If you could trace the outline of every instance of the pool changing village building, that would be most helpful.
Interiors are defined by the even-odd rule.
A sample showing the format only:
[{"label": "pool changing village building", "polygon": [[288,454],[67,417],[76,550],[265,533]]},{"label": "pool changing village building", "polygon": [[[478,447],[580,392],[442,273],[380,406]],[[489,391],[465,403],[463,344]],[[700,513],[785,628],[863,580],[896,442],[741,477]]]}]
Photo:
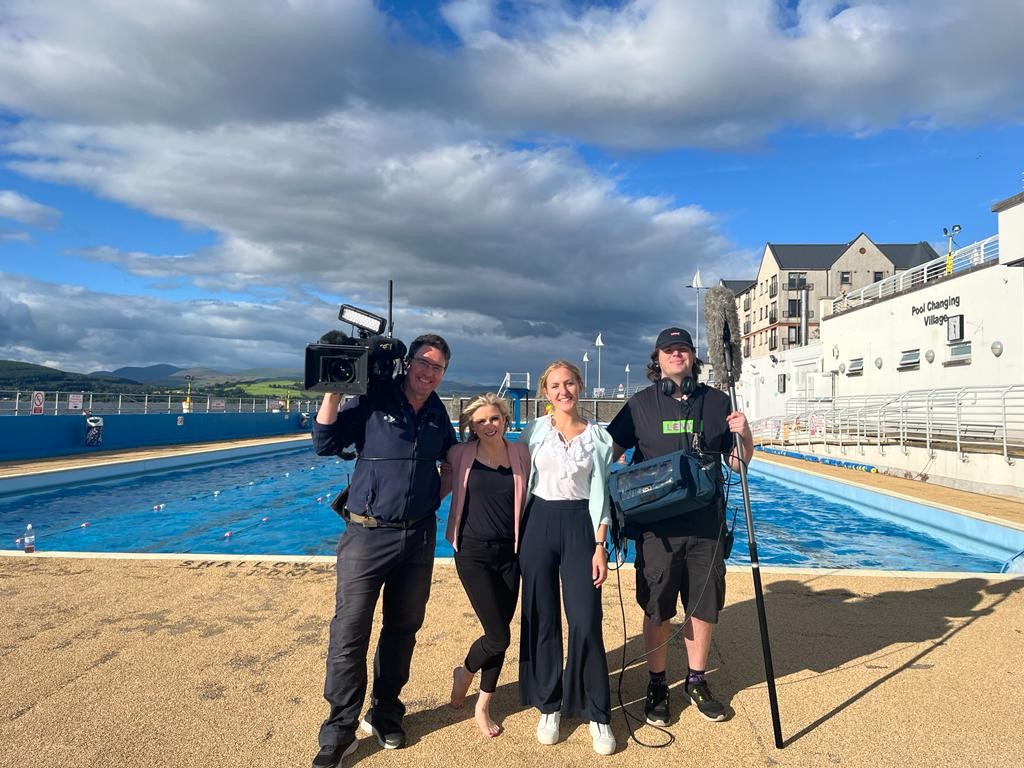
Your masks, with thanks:
[{"label": "pool changing village building", "polygon": [[[845,246],[767,246],[756,281],[724,281],[735,293],[743,337],[744,365],[736,392],[761,444],[810,456],[865,464],[884,472],[975,491],[1024,497],[1024,199],[1024,192],[993,205],[997,218],[997,234],[940,256],[929,246],[875,246],[864,233]],[[805,268],[818,257],[819,271]],[[835,260],[822,264],[822,253]]]}]

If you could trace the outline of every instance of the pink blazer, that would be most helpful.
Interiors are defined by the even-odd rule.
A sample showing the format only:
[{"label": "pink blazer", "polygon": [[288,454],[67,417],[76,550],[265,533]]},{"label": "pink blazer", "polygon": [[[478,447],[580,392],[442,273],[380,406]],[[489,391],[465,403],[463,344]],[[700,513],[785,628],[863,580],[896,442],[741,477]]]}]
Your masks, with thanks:
[{"label": "pink blazer", "polygon": [[[448,451],[447,460],[452,466],[452,472],[441,480],[441,496],[442,500],[450,491],[452,498],[446,533],[446,538],[458,552],[457,538],[464,510],[466,490],[471,467],[476,457],[479,443],[474,440],[452,446]],[[531,466],[529,451],[526,443],[508,442],[508,450],[514,485],[514,550],[518,552],[520,521],[526,502],[526,488]]]}]

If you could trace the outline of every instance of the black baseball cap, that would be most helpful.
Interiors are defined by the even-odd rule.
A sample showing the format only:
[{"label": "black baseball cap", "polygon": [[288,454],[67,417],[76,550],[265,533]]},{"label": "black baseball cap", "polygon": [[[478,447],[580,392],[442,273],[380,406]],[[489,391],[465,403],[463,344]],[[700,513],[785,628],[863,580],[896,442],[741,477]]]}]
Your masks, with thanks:
[{"label": "black baseball cap", "polygon": [[690,333],[685,330],[674,327],[663,329],[658,336],[655,347],[659,349],[678,344],[682,344],[688,346],[692,351],[694,347]]}]

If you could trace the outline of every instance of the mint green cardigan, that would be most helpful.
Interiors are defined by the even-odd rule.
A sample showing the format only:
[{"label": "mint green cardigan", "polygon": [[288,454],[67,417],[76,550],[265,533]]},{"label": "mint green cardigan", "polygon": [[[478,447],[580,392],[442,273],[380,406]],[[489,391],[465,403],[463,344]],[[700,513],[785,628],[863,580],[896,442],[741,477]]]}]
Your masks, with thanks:
[{"label": "mint green cardigan", "polygon": [[[594,445],[593,464],[589,500],[589,509],[594,526],[595,536],[599,526],[611,524],[608,483],[612,462],[613,441],[607,431],[591,421],[588,427],[591,431]],[[532,493],[536,483],[536,458],[537,450],[553,427],[549,416],[543,416],[528,423],[517,441],[527,441],[531,457],[531,465],[528,486],[528,493]]]}]

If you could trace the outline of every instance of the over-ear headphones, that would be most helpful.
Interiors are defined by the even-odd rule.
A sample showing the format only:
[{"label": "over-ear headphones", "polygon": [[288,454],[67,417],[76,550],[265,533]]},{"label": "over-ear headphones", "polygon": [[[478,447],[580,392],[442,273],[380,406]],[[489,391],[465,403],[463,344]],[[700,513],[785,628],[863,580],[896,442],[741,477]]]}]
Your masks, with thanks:
[{"label": "over-ear headphones", "polygon": [[668,377],[660,379],[659,384],[661,393],[669,397],[674,396],[678,391],[685,396],[691,396],[696,390],[696,381],[694,377],[683,377],[681,385],[677,387],[675,381]]}]

